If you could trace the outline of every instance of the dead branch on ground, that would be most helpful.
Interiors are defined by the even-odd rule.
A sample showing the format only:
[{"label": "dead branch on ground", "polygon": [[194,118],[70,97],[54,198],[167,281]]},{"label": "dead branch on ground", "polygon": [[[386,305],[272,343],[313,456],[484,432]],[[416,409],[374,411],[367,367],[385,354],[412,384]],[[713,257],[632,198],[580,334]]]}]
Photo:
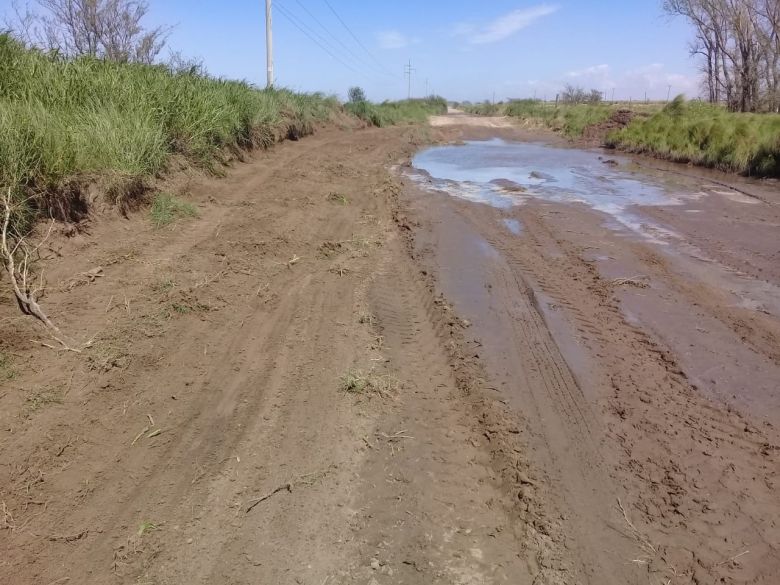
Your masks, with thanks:
[{"label": "dead branch on ground", "polygon": [[269,499],[276,494],[282,491],[287,491],[291,494],[293,485],[289,482],[279,486],[267,494],[259,498],[253,500],[246,508],[245,513],[251,512],[257,505],[266,500]]},{"label": "dead branch on ground", "polygon": [[57,326],[52,322],[39,305],[38,300],[44,291],[43,276],[42,272],[36,280],[31,271],[31,264],[35,256],[51,235],[54,224],[52,220],[45,236],[37,245],[30,244],[27,240],[12,224],[13,214],[15,207],[12,197],[12,192],[9,187],[2,199],[3,222],[0,237],[0,260],[9,276],[15,297],[22,313],[26,315],[32,316],[40,321],[49,329],[55,333],[59,333]]}]

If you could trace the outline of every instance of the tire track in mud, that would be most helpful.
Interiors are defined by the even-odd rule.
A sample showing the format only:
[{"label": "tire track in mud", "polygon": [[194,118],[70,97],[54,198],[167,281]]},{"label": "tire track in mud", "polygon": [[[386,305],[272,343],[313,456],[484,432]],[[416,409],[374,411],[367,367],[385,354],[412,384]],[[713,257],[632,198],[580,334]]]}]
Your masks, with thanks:
[{"label": "tire track in mud", "polygon": [[[423,477],[411,479],[411,485],[398,496],[401,501],[417,500],[410,508],[418,521],[405,526],[402,538],[411,542],[402,549],[408,557],[403,566],[415,569],[400,573],[412,583],[500,583],[517,579],[549,584],[568,583],[568,568],[556,527],[545,515],[541,483],[534,479],[516,435],[517,427],[500,409],[502,405],[485,396],[484,381],[477,359],[465,347],[459,332],[464,325],[445,302],[419,283],[419,274],[396,243],[384,266],[379,268],[369,292],[370,305],[376,318],[376,329],[383,339],[388,369],[402,379],[403,389],[399,407],[408,433],[417,438],[393,458],[407,457],[407,463],[392,461],[405,470],[423,465]],[[378,526],[395,526],[399,520],[384,506],[370,511]],[[469,498],[456,506],[444,505],[459,487],[468,486]],[[458,549],[471,551],[464,559]],[[369,478],[378,471],[367,471]],[[386,472],[386,462],[379,473]]]},{"label": "tire track in mud", "polygon": [[[765,514],[777,476],[777,450],[769,438],[737,414],[712,405],[692,388],[671,353],[624,320],[610,284],[600,277],[593,263],[582,260],[582,252],[555,233],[537,211],[521,207],[519,214],[525,229],[521,238],[486,238],[519,277],[515,288],[523,292],[526,276],[564,312],[582,346],[595,358],[589,385],[612,389],[598,401],[603,405],[606,435],[617,451],[606,450],[607,466],[630,515],[654,550],[643,552],[650,582],[665,575],[681,583],[696,582],[711,578],[727,578],[736,583],[769,583],[780,561],[771,543],[778,537],[777,522]],[[467,214],[467,219],[480,234],[496,233],[496,221],[491,212]],[[757,555],[749,566],[725,562],[741,546]],[[752,498],[738,479],[751,476]],[[723,509],[714,502],[730,502]]]}]

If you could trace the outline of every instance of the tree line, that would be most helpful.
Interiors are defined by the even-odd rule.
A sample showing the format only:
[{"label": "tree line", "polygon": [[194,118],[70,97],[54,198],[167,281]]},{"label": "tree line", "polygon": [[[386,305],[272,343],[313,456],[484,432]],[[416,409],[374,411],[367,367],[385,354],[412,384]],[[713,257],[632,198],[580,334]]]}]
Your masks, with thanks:
[{"label": "tree line", "polygon": [[696,32],[696,38],[691,44],[691,54],[701,57],[704,89],[707,99],[713,103],[725,103],[730,110],[743,112],[780,111],[780,0],[664,0],[663,8],[670,15],[684,17],[692,23]]}]

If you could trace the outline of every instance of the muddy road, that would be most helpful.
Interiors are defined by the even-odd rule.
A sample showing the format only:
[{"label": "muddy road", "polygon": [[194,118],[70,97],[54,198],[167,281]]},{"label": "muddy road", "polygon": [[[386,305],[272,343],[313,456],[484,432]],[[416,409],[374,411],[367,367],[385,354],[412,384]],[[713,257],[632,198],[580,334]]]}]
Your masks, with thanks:
[{"label": "muddy road", "polygon": [[[628,160],[564,148],[557,140],[494,121],[484,127],[457,115],[438,120],[433,128],[329,129],[236,163],[224,179],[180,174],[166,188],[196,203],[200,216],[157,231],[142,212],[123,219],[106,212],[83,232],[56,235],[44,255],[48,286],[45,307],[82,352],[62,351],[32,323],[17,314],[6,288],[0,289],[0,320],[3,324],[0,399],[0,581],[17,584],[251,584],[604,584],[773,583],[780,568],[780,432],[778,315],[780,199],[772,185],[723,185],[723,177],[689,177],[635,166]],[[430,143],[491,138],[477,145],[430,147]]]}]

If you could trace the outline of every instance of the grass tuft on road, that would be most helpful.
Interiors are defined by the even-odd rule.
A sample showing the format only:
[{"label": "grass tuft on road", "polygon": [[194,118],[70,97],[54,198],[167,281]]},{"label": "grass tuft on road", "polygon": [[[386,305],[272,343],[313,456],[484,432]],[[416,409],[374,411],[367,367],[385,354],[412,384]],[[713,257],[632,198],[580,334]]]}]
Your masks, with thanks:
[{"label": "grass tuft on road", "polygon": [[150,212],[151,219],[155,227],[159,229],[168,225],[179,219],[198,217],[197,207],[187,202],[181,200],[168,193],[158,193],[153,200]]},{"label": "grass tuft on road", "polygon": [[401,384],[397,379],[391,376],[378,374],[373,371],[365,372],[361,370],[351,369],[341,377],[340,384],[341,390],[346,393],[361,395],[376,394],[384,398],[393,396],[400,388]]}]

